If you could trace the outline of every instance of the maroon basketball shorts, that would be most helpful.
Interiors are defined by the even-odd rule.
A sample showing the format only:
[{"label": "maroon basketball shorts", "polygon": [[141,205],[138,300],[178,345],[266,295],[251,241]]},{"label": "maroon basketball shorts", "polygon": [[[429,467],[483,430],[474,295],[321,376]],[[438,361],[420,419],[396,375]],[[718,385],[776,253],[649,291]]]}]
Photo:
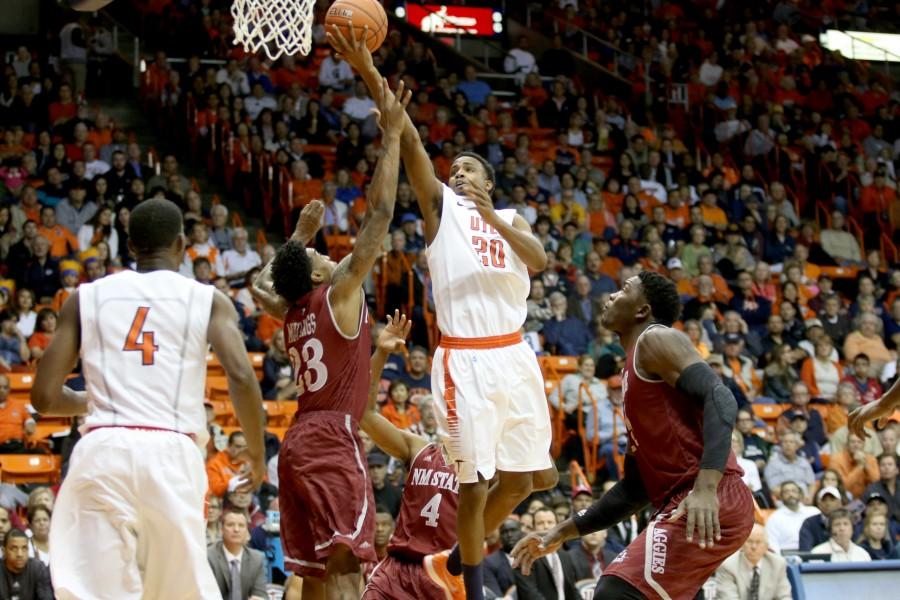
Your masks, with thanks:
[{"label": "maroon basketball shorts", "polygon": [[409,561],[390,556],[386,556],[375,568],[366,586],[361,600],[445,600],[445,594],[429,577],[421,560],[417,561]]},{"label": "maroon basketball shorts", "polygon": [[684,492],[671,499],[655,516],[645,530],[621,553],[602,574],[619,577],[638,589],[649,599],[674,600],[692,598],[723,561],[740,549],[751,531],[754,521],[754,507],[751,492],[737,475],[728,475],[721,481],[718,492],[721,540],[706,549],[699,548],[696,528],[692,543],[686,540],[687,515],[672,523],[667,521],[688,493]]},{"label": "maroon basketball shorts", "polygon": [[325,411],[302,414],[287,432],[279,454],[279,506],[281,514],[281,532],[286,568],[299,576],[319,578],[324,577],[328,558],[336,545],[345,544],[361,562],[373,562],[377,560],[373,544],[374,534],[374,499],[362,443],[357,435],[357,424],[349,414]]}]

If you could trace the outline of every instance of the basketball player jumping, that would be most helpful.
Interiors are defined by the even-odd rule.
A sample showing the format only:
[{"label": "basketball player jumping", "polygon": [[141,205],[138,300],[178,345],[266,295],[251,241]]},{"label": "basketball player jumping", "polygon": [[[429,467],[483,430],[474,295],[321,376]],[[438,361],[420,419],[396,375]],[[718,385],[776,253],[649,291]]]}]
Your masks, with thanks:
[{"label": "basketball player jumping", "polygon": [[380,377],[388,355],[401,349],[412,325],[405,317],[396,312],[376,340],[376,350],[371,359],[371,379],[368,409],[361,422],[361,427],[379,447],[406,465],[408,474],[403,491],[400,513],[388,547],[388,556],[378,564],[369,580],[362,600],[446,600],[445,592],[429,578],[423,560],[429,555],[450,549],[456,541],[455,525],[458,500],[458,484],[453,465],[447,462],[441,447],[407,431],[400,430],[377,412],[376,401]]},{"label": "basketball player jumping", "polygon": [[353,252],[338,264],[306,247],[320,226],[325,205],[315,200],[302,210],[296,233],[281,248],[255,281],[252,292],[267,312],[284,321],[284,333],[298,391],[299,408],[295,420],[284,439],[279,456],[279,502],[286,567],[304,578],[303,600],[359,598],[359,561],[374,562],[374,498],[357,429],[367,404],[371,339],[362,284],[380,252],[393,215],[399,169],[400,130],[410,96],[401,83],[396,97],[383,79],[378,96],[383,149],[367,193],[368,215],[359,232]]},{"label": "basketball player jumping", "polygon": [[[627,353],[623,375],[624,409],[629,445],[624,477],[595,504],[544,534],[531,534],[519,542],[513,551],[514,561],[527,573],[536,559],[558,549],[563,542],[610,527],[650,504],[657,510],[648,527],[604,570],[593,597],[632,600],[651,598],[674,599],[692,598],[720,564],[743,545],[753,526],[753,501],[729,445],[737,410],[736,400],[712,370],[701,358],[686,335],[670,327],[679,315],[680,301],[674,283],[654,272],[644,272],[627,280],[621,290],[613,294],[601,314],[602,325],[618,333]],[[692,545],[696,529],[698,547]]]},{"label": "basketball player jumping", "polygon": [[[75,448],[69,471],[56,502],[50,536],[51,570],[57,599],[221,598],[220,592],[207,561],[203,505],[208,485],[201,451],[207,436],[204,390],[208,341],[225,369],[232,401],[248,442],[249,473],[246,487],[257,489],[265,473],[262,397],[243,343],[232,301],[218,290],[178,275],[185,246],[181,211],[169,200],[151,199],[140,203],[131,214],[128,245],[137,258],[137,271],[125,271],[79,287],[63,306],[53,339],[38,367],[30,400],[41,415],[85,416],[87,432]],[[65,379],[81,356],[87,392],[75,392],[64,386]]]},{"label": "basketball player jumping", "polygon": [[[435,555],[425,561],[436,581],[456,598],[461,596],[456,577],[463,572],[467,599],[483,599],[482,559],[485,533],[497,528],[513,509],[534,490],[554,487],[558,477],[549,455],[551,429],[543,379],[534,353],[521,337],[529,288],[528,268],[538,272],[546,267],[547,255],[526,221],[512,209],[496,211],[490,198],[495,183],[492,165],[476,154],[464,151],[452,162],[449,187],[435,177],[433,166],[410,118],[405,115],[401,138],[401,155],[424,218],[429,268],[432,278],[438,325],[443,338],[434,356],[432,379],[436,407],[449,456],[455,464],[460,485],[457,519],[458,546],[448,555]],[[346,39],[336,26],[327,33],[330,44],[361,74],[373,96],[378,96],[380,78],[365,43],[367,29],[356,39]],[[488,485],[498,472],[496,485]]]}]

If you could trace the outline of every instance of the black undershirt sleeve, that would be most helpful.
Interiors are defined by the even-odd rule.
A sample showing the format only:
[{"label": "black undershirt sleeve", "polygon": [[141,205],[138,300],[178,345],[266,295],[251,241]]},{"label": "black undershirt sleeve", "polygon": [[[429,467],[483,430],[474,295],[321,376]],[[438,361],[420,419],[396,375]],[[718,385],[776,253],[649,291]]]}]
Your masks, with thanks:
[{"label": "black undershirt sleeve", "polygon": [[595,503],[572,518],[580,535],[587,535],[596,531],[609,528],[632,515],[646,506],[649,502],[648,495],[638,472],[636,463],[633,457],[626,455],[624,473],[624,477]]},{"label": "black undershirt sleeve", "polygon": [[723,471],[727,462],[731,448],[731,435],[735,425],[737,410],[737,404],[733,394],[724,384],[719,376],[704,362],[697,362],[687,367],[681,374],[676,383],[676,388],[703,406],[703,451],[700,468]]}]

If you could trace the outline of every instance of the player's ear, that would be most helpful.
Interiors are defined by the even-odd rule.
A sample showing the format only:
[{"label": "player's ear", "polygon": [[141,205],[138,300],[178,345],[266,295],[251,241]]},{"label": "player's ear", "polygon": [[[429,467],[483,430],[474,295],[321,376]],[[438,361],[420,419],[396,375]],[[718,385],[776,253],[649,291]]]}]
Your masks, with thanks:
[{"label": "player's ear", "polygon": [[636,320],[643,322],[643,321],[650,320],[651,316],[651,308],[648,303],[644,303],[639,305],[636,312]]},{"label": "player's ear", "polygon": [[485,187],[486,191],[490,194],[493,192],[494,188],[494,183],[493,181],[489,179],[485,179]]},{"label": "player's ear", "polygon": [[176,238],[173,244],[173,251],[176,256],[183,257],[186,246],[186,240],[185,235],[181,232]]}]

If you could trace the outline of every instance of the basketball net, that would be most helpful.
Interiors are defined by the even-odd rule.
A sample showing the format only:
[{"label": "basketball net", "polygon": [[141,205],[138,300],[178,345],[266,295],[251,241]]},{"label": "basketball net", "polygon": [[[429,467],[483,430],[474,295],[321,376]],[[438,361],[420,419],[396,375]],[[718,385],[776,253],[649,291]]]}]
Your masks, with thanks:
[{"label": "basketball net", "polygon": [[231,9],[234,20],[235,44],[240,44],[249,52],[257,53],[261,50],[273,61],[284,55],[309,54],[312,48],[313,10],[316,0],[234,0]]}]

